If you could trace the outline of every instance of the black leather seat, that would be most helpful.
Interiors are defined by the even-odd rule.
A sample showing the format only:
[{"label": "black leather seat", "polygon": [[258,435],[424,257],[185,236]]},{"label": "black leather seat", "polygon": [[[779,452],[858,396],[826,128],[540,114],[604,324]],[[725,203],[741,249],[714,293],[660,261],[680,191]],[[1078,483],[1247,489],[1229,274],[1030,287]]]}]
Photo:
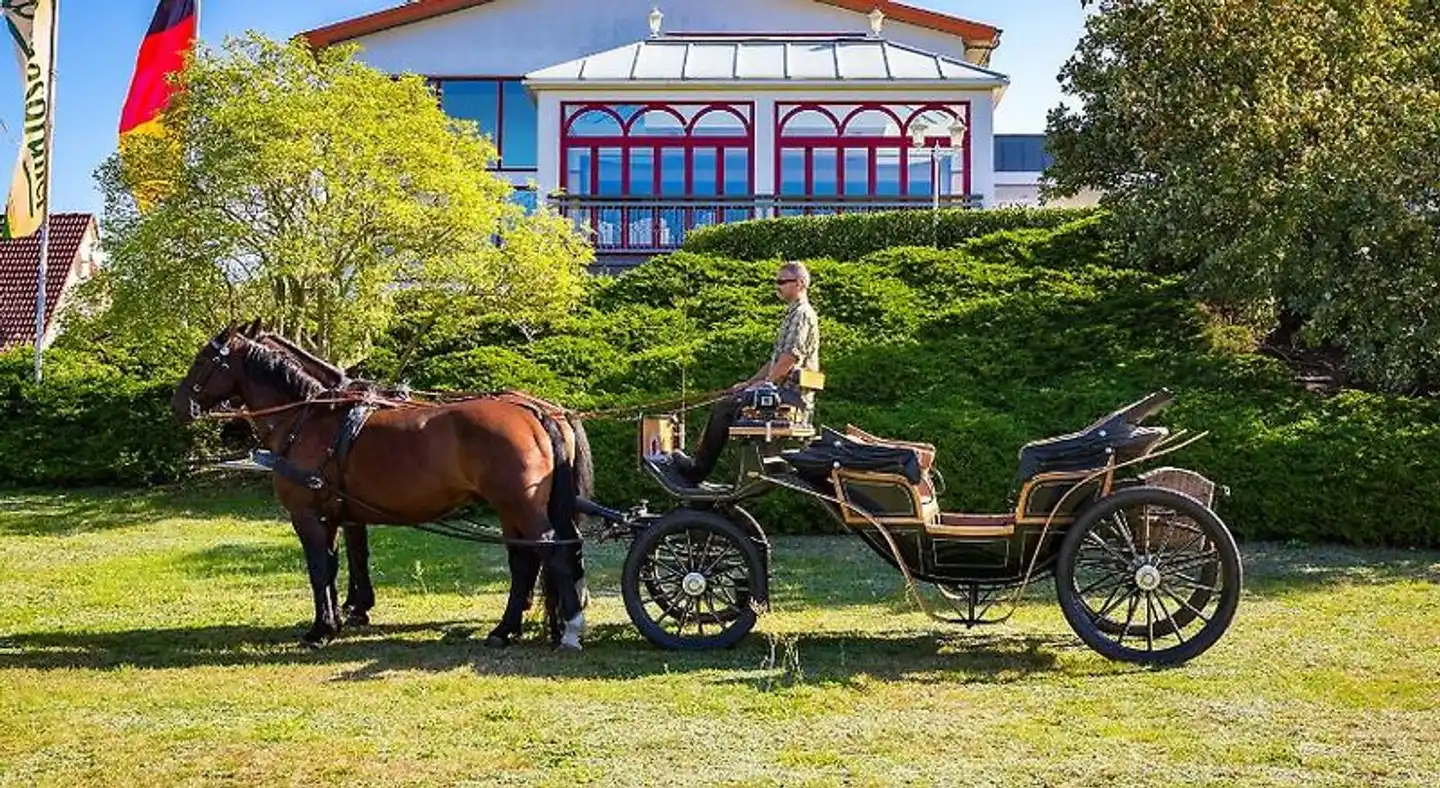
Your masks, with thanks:
[{"label": "black leather seat", "polygon": [[1019,478],[1023,481],[1045,472],[1075,471],[1103,467],[1113,452],[1119,462],[1140,455],[1169,433],[1165,427],[1143,427],[1140,423],[1169,402],[1172,397],[1168,391],[1163,390],[1099,419],[1084,430],[1032,442],[1023,446],[1019,453]]}]

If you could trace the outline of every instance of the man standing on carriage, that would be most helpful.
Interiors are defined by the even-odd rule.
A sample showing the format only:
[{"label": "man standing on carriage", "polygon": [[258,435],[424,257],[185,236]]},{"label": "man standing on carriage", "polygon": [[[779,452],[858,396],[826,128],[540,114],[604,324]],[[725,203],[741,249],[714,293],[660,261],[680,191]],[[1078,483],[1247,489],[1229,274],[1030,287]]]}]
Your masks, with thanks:
[{"label": "man standing on carriage", "polygon": [[800,370],[819,371],[820,338],[817,314],[807,298],[811,274],[802,262],[791,261],[782,265],[776,275],[775,284],[779,297],[788,304],[768,361],[751,377],[732,386],[724,397],[715,403],[700,443],[693,458],[679,451],[672,453],[670,459],[678,473],[693,485],[698,485],[713,469],[729,437],[729,430],[742,408],[749,400],[749,390],[769,382],[776,386],[785,402],[803,408],[807,415],[814,409],[814,391],[799,388],[798,379]]}]

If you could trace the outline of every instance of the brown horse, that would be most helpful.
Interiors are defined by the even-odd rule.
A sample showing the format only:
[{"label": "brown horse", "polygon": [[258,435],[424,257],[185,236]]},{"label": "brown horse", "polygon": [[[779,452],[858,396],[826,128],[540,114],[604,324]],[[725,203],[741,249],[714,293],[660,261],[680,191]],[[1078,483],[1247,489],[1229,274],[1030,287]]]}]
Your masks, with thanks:
[{"label": "brown horse", "polygon": [[[264,446],[280,461],[274,481],[277,497],[289,513],[305,554],[315,605],[315,619],[303,642],[316,646],[337,635],[343,625],[334,582],[338,573],[337,535],[342,524],[353,524],[361,535],[366,525],[428,523],[473,502],[486,501],[496,510],[508,548],[512,585],[505,614],[485,642],[503,647],[521,632],[524,612],[542,565],[547,571],[547,602],[555,605],[550,637],[560,647],[577,648],[584,621],[580,590],[584,572],[575,501],[589,489],[589,447],[582,427],[553,406],[523,395],[487,396],[440,404],[398,403],[374,412],[352,441],[342,440],[347,420],[363,399],[331,390],[288,354],[230,326],[203,346],[171,401],[177,419],[185,423],[225,402],[243,405]],[[352,575],[352,601],[368,610],[374,596],[365,570],[360,589]]]},{"label": "brown horse", "polygon": [[[407,398],[404,392],[385,389],[372,381],[352,377],[344,370],[315,355],[283,335],[262,329],[258,319],[249,327],[240,331],[262,345],[286,354],[305,371],[326,387],[329,393],[348,392],[394,398]],[[362,524],[343,522],[340,529],[344,537],[347,566],[347,592],[341,608],[344,626],[364,626],[370,623],[369,613],[375,605],[375,593],[369,570],[369,555],[368,528]],[[565,418],[560,424],[572,457],[577,443],[586,441],[583,425],[576,416],[558,411],[555,406],[537,399],[524,397],[555,416]],[[593,473],[587,452],[576,458],[581,463],[576,469],[581,496],[590,496]],[[541,566],[540,577],[546,585],[547,620],[553,623],[558,619],[558,612],[554,609],[555,595],[549,584],[550,576]],[[582,575],[578,582],[582,608],[588,606],[588,595]],[[524,609],[530,610],[532,599],[527,598]],[[514,391],[499,396],[517,396]]]}]

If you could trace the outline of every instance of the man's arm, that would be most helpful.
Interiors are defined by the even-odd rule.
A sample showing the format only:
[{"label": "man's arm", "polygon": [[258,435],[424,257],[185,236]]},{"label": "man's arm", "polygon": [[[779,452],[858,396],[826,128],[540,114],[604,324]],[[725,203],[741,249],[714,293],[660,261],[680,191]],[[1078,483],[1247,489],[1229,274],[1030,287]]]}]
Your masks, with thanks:
[{"label": "man's arm", "polygon": [[798,358],[792,352],[787,351],[778,358],[773,367],[766,370],[764,379],[777,384],[785,379],[798,362]]}]

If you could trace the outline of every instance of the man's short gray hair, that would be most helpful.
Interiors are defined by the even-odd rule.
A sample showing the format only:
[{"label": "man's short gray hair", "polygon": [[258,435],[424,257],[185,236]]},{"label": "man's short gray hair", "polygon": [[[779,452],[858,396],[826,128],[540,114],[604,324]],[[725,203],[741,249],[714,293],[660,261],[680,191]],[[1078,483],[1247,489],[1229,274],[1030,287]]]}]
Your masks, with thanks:
[{"label": "man's short gray hair", "polygon": [[779,270],[779,274],[789,274],[794,276],[798,280],[801,285],[808,288],[811,281],[810,273],[804,263],[799,261],[788,261],[781,266]]}]

